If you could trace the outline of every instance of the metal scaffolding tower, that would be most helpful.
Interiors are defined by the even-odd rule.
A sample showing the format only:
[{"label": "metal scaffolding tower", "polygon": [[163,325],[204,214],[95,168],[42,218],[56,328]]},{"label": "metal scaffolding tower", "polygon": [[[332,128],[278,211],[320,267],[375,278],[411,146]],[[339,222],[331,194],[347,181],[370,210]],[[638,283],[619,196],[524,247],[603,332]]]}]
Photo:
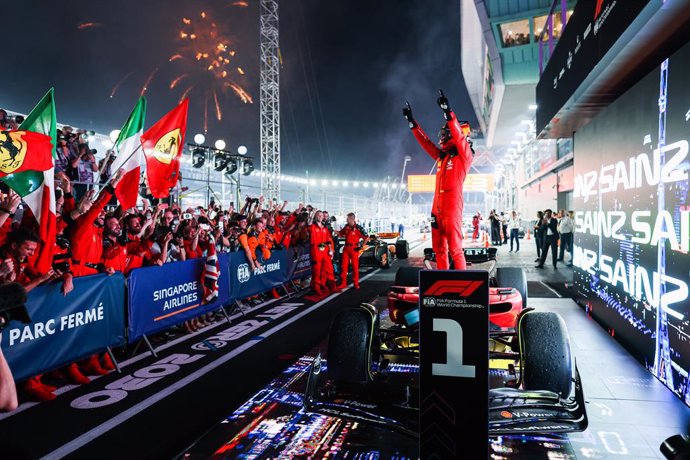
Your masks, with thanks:
[{"label": "metal scaffolding tower", "polygon": [[261,56],[260,71],[260,117],[261,169],[263,173],[261,181],[261,192],[268,199],[280,199],[280,132],[279,79],[280,62],[279,37],[278,0],[260,0],[260,52]]}]

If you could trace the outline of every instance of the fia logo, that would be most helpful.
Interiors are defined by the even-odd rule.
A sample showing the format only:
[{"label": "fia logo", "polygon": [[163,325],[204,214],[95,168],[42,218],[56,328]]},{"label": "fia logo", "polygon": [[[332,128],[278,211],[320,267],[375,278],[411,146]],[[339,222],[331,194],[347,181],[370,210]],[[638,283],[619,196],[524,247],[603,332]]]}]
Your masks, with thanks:
[{"label": "fia logo", "polygon": [[433,307],[437,306],[436,305],[436,301],[435,298],[431,297],[424,297],[422,302],[424,306]]},{"label": "fia logo", "polygon": [[237,276],[240,283],[244,283],[250,280],[250,269],[248,264],[246,263],[245,263],[238,266]]}]

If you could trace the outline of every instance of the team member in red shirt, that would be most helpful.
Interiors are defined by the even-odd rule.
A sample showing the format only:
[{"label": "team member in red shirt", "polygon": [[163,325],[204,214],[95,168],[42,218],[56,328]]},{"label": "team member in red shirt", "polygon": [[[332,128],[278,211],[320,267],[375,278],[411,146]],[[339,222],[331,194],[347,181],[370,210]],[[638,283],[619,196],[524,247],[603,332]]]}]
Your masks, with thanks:
[{"label": "team member in red shirt", "polygon": [[366,232],[356,221],[356,217],[354,213],[347,214],[347,225],[339,231],[339,235],[345,238],[345,243],[342,254],[341,269],[342,277],[337,289],[342,289],[346,287],[347,283],[347,276],[350,263],[352,263],[354,288],[359,290],[359,251],[360,241],[369,238]]},{"label": "team member in red shirt", "polygon": [[[103,233],[105,213],[103,209],[110,200],[114,192],[114,189],[122,178],[122,169],[116,173],[111,183],[102,190],[96,201],[92,203],[87,199],[81,201],[77,213],[81,214],[77,219],[71,236],[73,262],[72,269],[75,277],[95,274],[99,272],[98,268],[101,266],[103,253]],[[111,268],[104,271],[111,275],[115,271]]]},{"label": "team member in red shirt", "polygon": [[330,280],[334,280],[334,271],[332,262],[333,248],[333,244],[332,237],[328,228],[323,225],[323,215],[321,211],[316,211],[313,221],[309,228],[310,242],[310,253],[312,264],[312,288],[318,295],[322,295],[335,288],[334,283]]},{"label": "team member in red shirt", "polygon": [[107,268],[124,273],[126,269],[128,260],[127,245],[123,244],[119,241],[122,231],[118,218],[111,214],[107,214],[104,220],[103,259],[103,265]]},{"label": "team member in red shirt", "polygon": [[436,255],[437,269],[449,269],[448,251],[453,259],[455,269],[467,269],[462,242],[463,185],[473,160],[474,153],[468,139],[470,128],[466,122],[460,122],[450,107],[447,99],[441,90],[437,103],[443,111],[446,122],[439,133],[439,141],[440,147],[433,143],[415,121],[408,102],[403,110],[403,115],[418,142],[427,153],[437,162],[436,187],[432,208],[431,226],[432,230],[432,246]]}]

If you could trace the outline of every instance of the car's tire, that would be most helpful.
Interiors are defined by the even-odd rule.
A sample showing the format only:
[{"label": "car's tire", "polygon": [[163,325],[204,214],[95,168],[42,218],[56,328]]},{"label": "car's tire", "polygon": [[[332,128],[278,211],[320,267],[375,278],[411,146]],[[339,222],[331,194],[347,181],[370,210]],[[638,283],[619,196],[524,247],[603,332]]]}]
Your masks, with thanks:
[{"label": "car's tire", "polygon": [[573,374],[572,369],[573,363],[567,330],[565,323],[561,316],[551,312],[544,312],[530,311],[521,316],[518,327],[522,365],[522,378],[525,390],[548,390],[559,394],[566,399],[570,394],[573,383]]},{"label": "car's tire", "polygon": [[523,301],[523,309],[528,306],[528,291],[526,277],[524,270],[519,267],[500,267],[496,269],[496,279],[497,287],[502,288],[506,288],[510,287],[516,289],[521,294]]},{"label": "car's tire", "polygon": [[373,377],[372,372],[372,347],[374,339],[377,335],[377,322],[373,312],[366,308],[358,307],[356,308],[349,308],[338,313],[333,321],[330,329],[327,356],[327,364],[329,377],[337,381],[354,383],[371,381]]},{"label": "car's tire", "polygon": [[390,267],[390,262],[391,254],[386,244],[376,249],[377,253],[377,257],[376,258],[379,262],[380,268],[386,269]]},{"label": "car's tire", "polygon": [[407,259],[409,255],[409,243],[405,240],[401,240],[403,239],[396,241],[395,245],[396,249],[396,255],[398,259]]},{"label": "car's tire", "polygon": [[419,273],[424,267],[401,267],[397,270],[394,284],[395,286],[414,287],[419,285]]}]

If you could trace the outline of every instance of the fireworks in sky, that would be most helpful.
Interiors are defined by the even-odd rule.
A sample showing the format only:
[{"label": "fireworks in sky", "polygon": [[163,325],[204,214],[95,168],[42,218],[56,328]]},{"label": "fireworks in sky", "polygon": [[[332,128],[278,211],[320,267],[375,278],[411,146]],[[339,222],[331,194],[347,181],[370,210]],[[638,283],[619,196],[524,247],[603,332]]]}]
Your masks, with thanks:
[{"label": "fireworks in sky", "polygon": [[[125,81],[134,78],[146,78],[138,93],[143,96],[156,81],[162,78],[169,78],[168,89],[182,100],[187,97],[203,99],[204,115],[204,131],[208,130],[209,111],[218,122],[223,119],[223,109],[222,105],[226,95],[234,95],[244,103],[253,103],[252,97],[243,86],[247,79],[245,71],[238,64],[236,47],[224,25],[216,23],[206,11],[201,11],[193,16],[180,18],[179,27],[171,30],[171,39],[175,44],[173,53],[167,60],[152,68],[134,69],[125,74],[112,88],[109,98],[114,98]],[[76,28],[80,30],[103,27],[102,23],[96,22],[80,23]],[[249,5],[244,1],[236,1],[226,6],[245,8]]]},{"label": "fireworks in sky", "polygon": [[92,28],[99,28],[103,26],[103,24],[98,22],[87,22],[83,23],[80,23],[77,27],[78,30],[82,30]]},{"label": "fireworks in sky", "polygon": [[216,120],[221,121],[223,113],[218,95],[225,93],[229,87],[244,103],[253,103],[252,99],[237,80],[244,76],[244,71],[234,64],[236,53],[231,39],[224,34],[206,12],[202,11],[196,18],[182,18],[182,27],[177,34],[181,44],[176,53],[169,58],[169,62],[179,61],[184,71],[173,78],[169,86],[171,90],[179,86],[184,88],[182,99],[188,94],[198,91],[203,93],[205,110],[204,117],[204,130],[207,130],[208,120],[208,107],[211,106],[214,111]]}]

